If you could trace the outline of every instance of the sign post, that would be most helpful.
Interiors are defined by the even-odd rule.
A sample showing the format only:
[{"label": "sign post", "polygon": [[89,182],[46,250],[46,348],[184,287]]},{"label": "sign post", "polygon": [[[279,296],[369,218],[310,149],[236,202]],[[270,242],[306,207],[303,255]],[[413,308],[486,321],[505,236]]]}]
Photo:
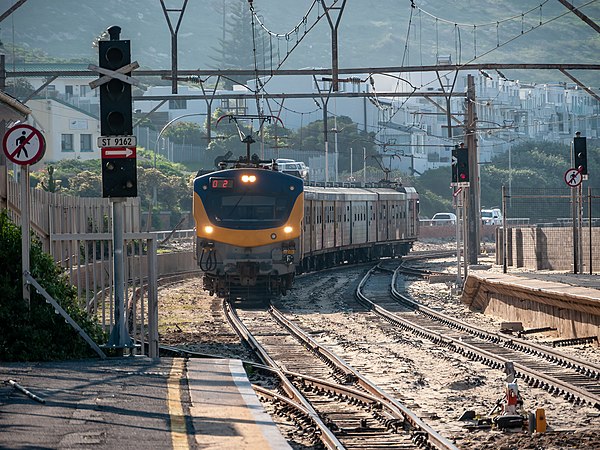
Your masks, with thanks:
[{"label": "sign post", "polygon": [[[40,131],[29,125],[25,124],[20,124],[13,127],[6,132],[2,141],[5,157],[14,163],[21,166],[19,175],[21,207],[22,255],[22,271],[23,275],[30,270],[30,201],[29,178],[29,165],[34,164],[41,160],[45,152],[46,147],[45,140]],[[28,284],[23,276],[22,294],[30,309],[30,294]]]},{"label": "sign post", "polygon": [[584,175],[582,173],[584,166],[580,166],[577,168],[571,168],[566,171],[564,175],[564,180],[569,187],[578,189],[571,189],[572,219],[573,256],[573,274],[582,273],[582,251],[581,228],[582,216],[581,212],[582,202],[582,183]]}]

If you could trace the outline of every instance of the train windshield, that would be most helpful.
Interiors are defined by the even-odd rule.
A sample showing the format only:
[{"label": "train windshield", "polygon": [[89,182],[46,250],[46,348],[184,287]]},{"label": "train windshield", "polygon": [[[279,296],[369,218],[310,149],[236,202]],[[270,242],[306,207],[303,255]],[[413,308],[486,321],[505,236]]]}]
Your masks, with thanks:
[{"label": "train windshield", "polygon": [[285,224],[291,212],[294,198],[284,195],[277,196],[263,194],[237,193],[232,192],[213,196],[212,201],[207,211],[212,221],[219,226],[235,229],[260,229],[278,227]]}]

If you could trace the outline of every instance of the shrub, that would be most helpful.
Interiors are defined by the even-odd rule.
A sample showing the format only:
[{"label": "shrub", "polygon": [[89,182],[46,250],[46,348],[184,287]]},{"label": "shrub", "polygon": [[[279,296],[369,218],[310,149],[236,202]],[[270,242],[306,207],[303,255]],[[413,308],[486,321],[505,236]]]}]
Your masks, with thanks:
[{"label": "shrub", "polygon": [[[0,215],[0,302],[0,361],[39,361],[88,357],[97,355],[71,326],[46,302],[45,298],[31,287],[30,309],[22,297],[21,244],[21,229],[11,222],[4,210]],[[39,242],[33,237],[30,254],[30,272],[39,283],[83,329],[96,343],[105,342],[104,332],[78,305],[76,289],[70,284],[58,266],[48,254],[44,253]]]}]

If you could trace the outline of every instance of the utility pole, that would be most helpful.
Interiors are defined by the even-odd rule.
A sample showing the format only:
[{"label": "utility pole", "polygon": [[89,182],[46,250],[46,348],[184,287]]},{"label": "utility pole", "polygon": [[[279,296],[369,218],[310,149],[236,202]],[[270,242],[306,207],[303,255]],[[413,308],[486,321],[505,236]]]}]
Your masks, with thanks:
[{"label": "utility pole", "polygon": [[[332,49],[332,77],[333,91],[336,92],[339,90],[339,84],[338,47],[338,38],[337,33],[341,18],[346,4],[346,0],[342,0],[342,5],[338,7],[334,6],[337,0],[329,7],[325,4],[325,0],[320,0],[323,9],[331,29]],[[330,13],[331,10],[337,10],[338,14],[334,24],[334,19]]]},{"label": "utility pole", "polygon": [[[0,152],[0,167],[4,172],[5,185],[0,186],[0,208],[7,209],[8,201],[8,161],[3,152]],[[3,53],[0,53],[0,92],[4,92],[6,85],[5,56]],[[6,120],[0,120],[0,142],[3,141],[6,130]],[[6,197],[6,203],[3,201]]]},{"label": "utility pole", "polygon": [[472,265],[478,263],[479,247],[479,193],[480,185],[477,143],[476,132],[476,124],[477,120],[475,108],[475,87],[473,75],[467,75],[467,92],[466,103],[467,115],[465,125],[466,144],[469,154],[469,171],[471,175],[471,182],[469,187],[466,201],[464,218],[467,222],[467,244],[466,263]]},{"label": "utility pole", "polygon": [[[189,0],[184,0],[181,8],[167,8],[163,0],[161,0],[161,4],[171,35],[172,69],[172,93],[177,95],[178,61],[177,56],[178,48],[177,36],[188,1]],[[175,28],[174,28],[171,22],[169,14],[172,12],[180,13]]]}]

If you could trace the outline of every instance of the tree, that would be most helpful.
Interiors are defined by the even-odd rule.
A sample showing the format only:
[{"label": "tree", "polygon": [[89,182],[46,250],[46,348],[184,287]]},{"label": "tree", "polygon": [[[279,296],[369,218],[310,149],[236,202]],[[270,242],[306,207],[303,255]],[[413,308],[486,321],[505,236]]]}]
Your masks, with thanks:
[{"label": "tree", "polygon": [[7,87],[6,92],[12,96],[18,99],[23,99],[30,95],[30,94],[34,92],[34,88],[28,80],[23,78],[18,78],[7,82]]},{"label": "tree", "polygon": [[[352,164],[353,170],[357,170],[363,167],[364,156],[362,151],[364,146],[366,151],[367,165],[375,167],[379,167],[372,157],[377,154],[376,147],[376,142],[373,133],[366,133],[358,130],[358,124],[354,123],[350,117],[344,116],[338,116],[335,121],[331,118],[328,119],[328,127],[330,127],[328,135],[328,144],[329,152],[334,152],[335,148],[336,134],[339,159],[339,168],[340,172],[350,172],[350,148],[352,148]],[[296,132],[289,133],[287,143],[289,147],[300,150],[305,149],[324,149],[324,143],[323,120],[318,120],[308,124],[300,129]],[[337,126],[334,131],[333,127],[335,122],[337,122]]]},{"label": "tree", "polygon": [[75,196],[86,197],[100,197],[102,194],[102,179],[100,173],[87,170],[84,170],[72,176],[69,185],[69,189],[65,193]]},{"label": "tree", "polygon": [[[153,202],[154,187],[156,187],[158,206],[162,210],[180,213],[182,209],[189,210],[191,206],[191,185],[189,181],[189,175],[181,165],[170,162],[160,155],[156,156],[156,168],[154,168],[154,153],[143,149],[137,149],[137,163],[138,193],[144,206]],[[62,160],[52,164],[53,170],[53,178],[60,181],[61,193],[69,195],[85,197],[100,197],[102,193],[102,184],[100,161],[96,160],[85,161],[81,160]],[[32,174],[32,179],[37,181],[37,187],[48,186],[48,172],[42,168]]]},{"label": "tree", "polygon": [[198,123],[191,122],[176,122],[178,123],[171,124],[163,134],[163,136],[178,144],[201,145],[205,144],[206,134]]},{"label": "tree", "polygon": [[[255,69],[255,64],[260,68],[264,68],[263,57],[270,57],[270,50],[265,49],[262,29],[256,26],[252,28],[252,16],[247,2],[236,1],[228,4],[223,3],[224,29],[222,38],[217,39],[220,47],[212,50],[218,52],[218,56],[210,58],[217,62],[215,69]],[[227,79],[224,84],[226,89],[231,89],[233,84],[244,83],[246,80],[237,80]],[[225,16],[225,9],[229,10],[229,15]]]}]

